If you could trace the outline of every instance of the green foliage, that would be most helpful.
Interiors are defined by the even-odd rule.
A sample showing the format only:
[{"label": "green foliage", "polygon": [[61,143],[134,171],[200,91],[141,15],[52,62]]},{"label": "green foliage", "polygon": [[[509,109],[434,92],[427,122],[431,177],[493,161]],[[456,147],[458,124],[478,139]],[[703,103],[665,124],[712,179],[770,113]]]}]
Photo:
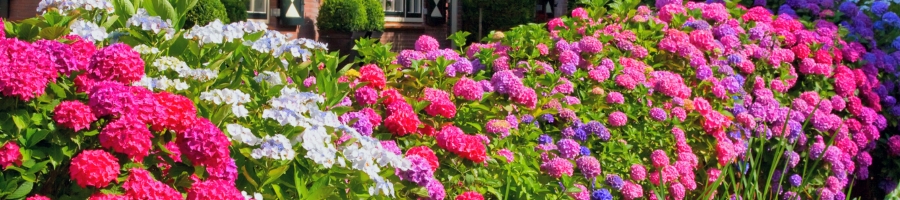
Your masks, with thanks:
[{"label": "green foliage", "polygon": [[247,4],[250,0],[223,0],[221,1],[225,8],[228,18],[231,22],[244,21],[246,20],[248,15],[247,12]]},{"label": "green foliage", "polygon": [[366,7],[362,4],[362,0],[326,0],[320,8],[319,15],[317,19],[317,24],[320,30],[347,31],[361,31],[365,30],[370,26]]},{"label": "green foliage", "polygon": [[194,7],[187,12],[186,20],[183,27],[192,27],[196,25],[202,26],[207,24],[218,19],[225,23],[230,23],[229,17],[223,4],[220,0],[200,0]]},{"label": "green foliage", "polygon": [[482,37],[486,36],[491,30],[507,30],[518,25],[528,23],[534,21],[536,0],[465,0],[461,1],[463,8],[459,11],[463,22],[460,30],[474,33],[468,37],[468,41],[475,41],[479,39],[479,13],[482,9]]},{"label": "green foliage", "polygon": [[385,15],[383,6],[380,0],[362,0],[364,4],[367,15],[368,22],[364,30],[371,31],[384,31],[384,19]]}]

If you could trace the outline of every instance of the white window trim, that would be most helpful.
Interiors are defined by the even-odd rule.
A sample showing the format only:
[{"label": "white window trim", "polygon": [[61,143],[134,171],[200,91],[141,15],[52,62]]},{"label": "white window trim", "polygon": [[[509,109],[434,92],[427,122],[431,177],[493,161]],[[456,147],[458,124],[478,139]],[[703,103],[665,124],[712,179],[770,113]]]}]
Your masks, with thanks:
[{"label": "white window trim", "polygon": [[424,19],[422,18],[401,17],[388,16],[385,17],[385,22],[424,22]]},{"label": "white window trim", "polygon": [[[249,4],[247,8],[247,10],[248,16],[247,21],[256,21],[263,22],[267,23],[269,21],[270,17],[272,17],[269,12],[270,3],[268,0],[249,0],[248,2]],[[263,1],[264,3],[264,8],[262,12],[254,11],[253,7],[256,3],[253,1]],[[252,14],[260,15],[258,14],[262,14],[266,17],[264,18],[252,18],[248,15],[254,15]]]},{"label": "white window trim", "polygon": [[[422,12],[419,17],[410,17],[390,16],[385,16],[385,22],[412,22],[419,23],[424,22],[424,18],[426,10],[425,8],[421,8],[420,12]],[[396,3],[401,2],[405,3],[408,1],[404,0],[393,0],[395,4]],[[405,12],[406,5],[403,5],[404,8],[402,12],[405,14],[406,10]]]}]

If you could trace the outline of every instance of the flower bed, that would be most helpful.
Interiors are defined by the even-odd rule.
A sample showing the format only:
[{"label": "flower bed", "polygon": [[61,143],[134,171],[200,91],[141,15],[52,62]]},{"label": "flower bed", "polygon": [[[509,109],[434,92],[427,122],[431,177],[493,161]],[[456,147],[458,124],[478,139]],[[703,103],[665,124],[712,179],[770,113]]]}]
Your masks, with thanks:
[{"label": "flower bed", "polygon": [[885,79],[895,70],[865,61],[872,53],[827,20],[804,21],[789,13],[773,14],[762,7],[747,8],[733,4],[658,1],[653,9],[636,1],[621,1],[575,9],[570,16],[544,23],[522,25],[505,32],[494,32],[481,43],[465,45],[466,32],[450,36],[460,49],[441,49],[436,38],[420,36],[414,48],[391,54],[389,46],[361,39],[357,44],[359,68],[340,67],[341,56],[327,53],[324,45],[305,39],[288,40],[286,36],[252,22],[213,23],[182,30],[183,18],[191,2],[152,6],[121,1],[98,5],[66,4],[56,1],[41,1],[46,12],[39,18],[10,24],[0,45],[0,90],[6,122],[0,131],[2,179],[11,183],[0,194],[4,198],[39,198],[292,199],[420,198],[435,199],[641,199],[700,199],[733,197],[755,199],[845,199],[856,180],[868,179],[877,144],[889,122]]}]

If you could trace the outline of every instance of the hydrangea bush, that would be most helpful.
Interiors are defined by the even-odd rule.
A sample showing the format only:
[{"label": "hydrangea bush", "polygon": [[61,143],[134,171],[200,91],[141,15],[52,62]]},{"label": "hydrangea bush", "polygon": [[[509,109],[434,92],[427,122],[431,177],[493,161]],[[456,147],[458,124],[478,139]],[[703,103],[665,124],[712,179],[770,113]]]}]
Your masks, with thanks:
[{"label": "hydrangea bush", "polygon": [[[438,159],[451,169],[434,171],[434,180],[458,184],[438,193],[459,194],[472,190],[497,198],[548,198],[569,196],[576,199],[645,198],[699,199],[722,197],[805,199],[809,198],[844,199],[855,179],[868,179],[872,152],[888,124],[877,92],[880,78],[893,70],[866,67],[866,48],[854,48],[859,43],[844,40],[846,34],[838,25],[825,20],[808,21],[791,14],[774,14],[762,6],[749,8],[731,3],[702,3],[675,1],[657,1],[654,9],[634,1],[607,2],[593,0],[591,8],[575,8],[570,17],[555,19],[546,24],[523,25],[506,32],[496,32],[482,42],[457,49],[437,49],[433,38],[424,36],[416,42],[416,49],[402,50],[390,64],[382,58],[363,58],[361,71],[380,66],[385,75],[360,76],[354,106],[359,113],[368,109],[383,110],[381,119],[402,119],[397,127],[386,122],[381,137],[397,140],[401,150],[436,143]],[[370,89],[381,90],[381,106],[359,99],[373,99]],[[385,89],[369,80],[391,77]],[[465,33],[452,36],[460,45]],[[428,185],[413,180],[414,184],[433,191]],[[395,103],[396,95],[411,101]],[[414,107],[413,114],[397,107]],[[369,45],[373,52],[383,47]]]},{"label": "hydrangea bush", "polygon": [[361,39],[355,48],[361,53],[352,66],[337,66],[346,58],[327,52],[326,45],[306,39],[294,39],[254,22],[220,23],[183,27],[185,14],[197,1],[42,1],[39,9],[44,15],[19,22],[6,22],[0,45],[0,91],[4,122],[0,134],[0,164],[3,168],[0,197],[12,199],[184,199],[486,199],[845,199],[856,181],[869,179],[873,155],[898,155],[900,139],[889,139],[891,84],[895,70],[871,37],[858,37],[862,29],[846,31],[849,23],[835,23],[832,18],[799,15],[816,9],[783,12],[722,2],[701,3],[666,0],[643,6],[640,1],[585,1],[587,6],[546,24],[524,24],[505,32],[493,32],[480,43],[465,44],[466,32],[449,37],[459,49],[441,48],[437,39],[426,36],[419,37],[414,48],[390,53],[390,45]]}]

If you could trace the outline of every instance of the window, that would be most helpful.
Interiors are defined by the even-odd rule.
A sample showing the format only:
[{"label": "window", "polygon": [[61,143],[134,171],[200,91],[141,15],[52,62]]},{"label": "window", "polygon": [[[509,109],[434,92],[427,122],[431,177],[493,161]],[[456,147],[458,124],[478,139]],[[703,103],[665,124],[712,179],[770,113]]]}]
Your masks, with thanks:
[{"label": "window", "polygon": [[385,14],[385,21],[404,22],[423,22],[422,14],[423,12],[423,4],[422,0],[381,0],[384,6]]},{"label": "window", "polygon": [[248,19],[267,19],[267,15],[268,7],[269,0],[248,0],[247,3],[248,15]]}]

